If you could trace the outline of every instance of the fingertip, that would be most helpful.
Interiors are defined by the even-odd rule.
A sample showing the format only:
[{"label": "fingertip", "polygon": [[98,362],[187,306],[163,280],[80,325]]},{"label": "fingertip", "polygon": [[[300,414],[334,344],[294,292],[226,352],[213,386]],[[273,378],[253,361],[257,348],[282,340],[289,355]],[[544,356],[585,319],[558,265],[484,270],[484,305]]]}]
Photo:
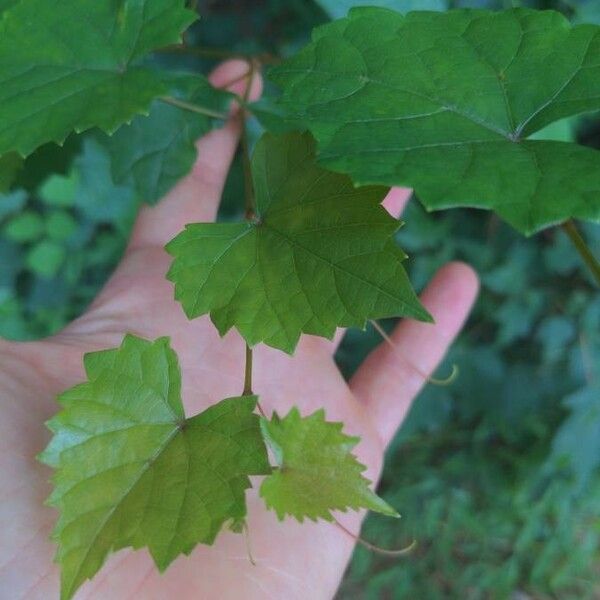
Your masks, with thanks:
[{"label": "fingertip", "polygon": [[382,205],[393,217],[398,218],[402,213],[412,194],[412,190],[408,188],[392,187],[384,199]]},{"label": "fingertip", "polygon": [[446,312],[448,307],[454,307],[467,314],[474,303],[479,291],[479,279],[474,269],[469,265],[460,261],[453,261],[441,267],[423,294],[422,299],[423,303],[437,321],[440,311]]}]

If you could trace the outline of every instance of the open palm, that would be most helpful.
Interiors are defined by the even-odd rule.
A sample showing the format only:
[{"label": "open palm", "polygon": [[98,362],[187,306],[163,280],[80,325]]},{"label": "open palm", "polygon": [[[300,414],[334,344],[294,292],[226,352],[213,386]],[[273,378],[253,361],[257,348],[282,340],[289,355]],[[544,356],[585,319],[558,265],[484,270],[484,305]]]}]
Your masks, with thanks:
[{"label": "open palm", "polygon": [[[213,132],[199,142],[199,160],[192,173],[157,207],[141,211],[125,258],[89,311],[57,336],[43,341],[23,344],[0,341],[0,600],[45,600],[59,597],[59,576],[49,535],[57,516],[54,510],[42,505],[49,492],[49,470],[34,459],[50,438],[44,423],[57,409],[55,394],[83,380],[82,356],[85,352],[117,346],[127,331],[150,339],[168,334],[180,360],[183,376],[182,395],[188,417],[225,397],[239,395],[243,386],[244,343],[235,331],[221,339],[207,317],[188,322],[173,298],[172,286],[164,279],[170,260],[162,247],[189,222],[214,220],[226,175],[237,143],[240,121],[235,115],[223,129]],[[268,415],[274,408],[282,414],[296,404],[304,415],[324,406],[329,420],[344,421],[346,432],[363,438],[355,452],[369,469],[366,475],[376,481],[381,469],[384,450],[423,383],[422,373],[431,373],[460,328],[476,294],[477,282],[473,272],[462,263],[444,266],[424,293],[423,301],[436,320],[436,325],[403,322],[392,335],[399,352],[386,343],[373,352],[348,384],[344,381],[332,358],[337,343],[305,335],[293,357],[262,346],[255,351],[254,386]],[[96,578],[79,589],[76,599],[205,599],[332,598],[353,549],[353,539],[329,523],[278,522],[252,490],[248,495],[250,537],[256,565],[249,563],[244,537],[223,531],[214,547],[198,546],[190,557],[179,557],[163,575],[159,575],[146,551],[122,551],[112,556]],[[212,75],[216,85],[236,78],[246,65],[230,61]],[[397,213],[408,193],[394,189],[386,200],[387,209]],[[358,533],[363,514],[348,513],[338,517],[347,528]]]}]

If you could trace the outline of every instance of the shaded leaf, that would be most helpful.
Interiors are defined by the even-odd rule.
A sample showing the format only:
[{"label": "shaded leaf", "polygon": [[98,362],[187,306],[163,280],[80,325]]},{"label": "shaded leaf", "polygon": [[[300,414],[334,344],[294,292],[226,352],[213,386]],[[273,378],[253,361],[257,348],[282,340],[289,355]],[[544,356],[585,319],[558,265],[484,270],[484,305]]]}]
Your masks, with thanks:
[{"label": "shaded leaf", "polygon": [[560,426],[553,441],[549,463],[559,468],[567,467],[573,474],[580,490],[588,483],[594,471],[600,464],[600,391],[597,386],[590,386],[571,395],[563,403],[570,409],[571,413]]},{"label": "shaded leaf", "polygon": [[136,549],[146,545],[159,569],[163,570],[181,553],[189,554],[197,543],[212,544],[224,523],[230,520],[237,522],[246,515],[245,490],[250,486],[249,475],[270,472],[257,416],[253,414],[257,397],[251,396],[226,399],[191,418],[185,418],[180,396],[181,381],[178,361],[166,337],[151,342],[129,335],[118,348],[87,354],[84,360],[88,381],[64,392],[59,398],[63,410],[48,423],[55,436],[40,458],[56,470],[53,477],[54,489],[48,502],[62,511],[54,535],[59,545],[57,557],[62,573],[62,599],[70,598],[81,584],[99,570],[109,552],[130,546]]},{"label": "shaded leaf", "polygon": [[295,407],[282,419],[275,412],[271,420],[261,418],[261,427],[265,440],[272,450],[278,467],[262,483],[260,493],[269,509],[274,510],[281,521],[288,514],[301,522],[306,518],[316,520],[320,518],[329,521],[335,520],[330,511],[365,508],[388,515],[398,517],[398,513],[369,488],[370,482],[362,474],[365,468],[350,451],[359,442],[359,438],[347,436],[342,431],[343,423],[325,421],[325,411],[319,410],[303,418]]},{"label": "shaded leaf", "polygon": [[130,225],[135,216],[138,205],[134,191],[130,185],[117,185],[112,181],[110,157],[105,147],[93,137],[88,137],[83,142],[82,151],[74,161],[73,168],[74,172],[73,176],[76,181],[75,198],[74,204],[90,219],[95,222],[113,222],[118,229],[129,234]]},{"label": "shaded leaf", "polygon": [[18,172],[22,167],[23,160],[17,153],[11,152],[0,157],[0,194],[8,191]]},{"label": "shaded leaf", "polygon": [[48,279],[54,277],[64,262],[67,255],[65,247],[60,243],[47,239],[43,239],[34,245],[27,254],[26,259],[26,264],[29,269],[44,279]]},{"label": "shaded leaf", "polygon": [[281,103],[290,113],[290,117],[304,122],[318,140],[320,161],[327,168],[350,174],[357,184],[379,183],[414,187],[424,205],[431,210],[462,206],[492,209],[526,235],[571,217],[600,220],[600,152],[576,144],[527,139],[533,134],[556,120],[600,108],[600,27],[589,25],[572,27],[559,13],[516,9],[494,13],[461,9],[445,13],[419,12],[404,15],[384,9],[352,9],[349,17],[317,29],[309,46],[270,73],[283,90]]},{"label": "shaded leaf", "polygon": [[415,296],[402,265],[405,255],[392,239],[400,224],[379,205],[387,190],[381,187],[354,188],[349,178],[326,171],[315,164],[313,140],[310,135],[291,134],[280,136],[266,134],[257,145],[252,164],[258,217],[251,223],[192,224],[167,245],[168,252],[175,257],[167,277],[175,283],[175,294],[190,319],[208,313],[222,335],[235,326],[250,345],[262,342],[292,353],[302,333],[331,337],[339,326],[364,327],[367,319],[396,315],[405,315],[426,320],[430,318]]},{"label": "shaded leaf", "polygon": [[44,231],[44,221],[39,213],[31,210],[27,210],[17,214],[11,219],[6,224],[3,228],[3,233],[8,239],[19,242],[28,242],[33,241],[41,237]]},{"label": "shaded leaf", "polygon": [[[135,117],[131,123],[122,127],[111,136],[99,134],[98,139],[110,155],[113,180],[118,185],[131,184],[142,201],[153,203],[161,198],[183,177],[190,171],[197,155],[195,142],[212,128],[214,124],[223,122],[213,118],[170,105],[158,100],[151,105],[149,115]],[[172,78],[173,96],[190,103],[218,112],[226,114],[232,97],[230,93],[213,88],[203,76],[182,75]]]}]

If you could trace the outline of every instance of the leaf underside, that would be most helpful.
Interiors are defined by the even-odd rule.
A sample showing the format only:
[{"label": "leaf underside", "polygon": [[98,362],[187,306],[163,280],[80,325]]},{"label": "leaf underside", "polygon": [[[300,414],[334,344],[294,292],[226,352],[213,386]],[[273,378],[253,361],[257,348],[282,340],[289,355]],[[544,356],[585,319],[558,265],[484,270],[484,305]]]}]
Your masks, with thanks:
[{"label": "leaf underside", "polygon": [[402,265],[405,255],[392,239],[400,225],[380,204],[387,190],[382,187],[354,188],[350,178],[321,169],[315,162],[314,141],[309,134],[289,134],[278,136],[267,134],[258,143],[252,161],[257,213],[256,221],[243,223],[191,224],[166,247],[174,259],[167,277],[175,283],[175,298],[181,302],[188,317],[193,318],[208,313],[222,335],[235,326],[250,345],[262,342],[290,353],[294,351],[302,332],[332,338],[336,327],[364,327],[367,319],[401,315],[427,320],[431,319],[415,296]]},{"label": "leaf underside", "polygon": [[25,156],[44,143],[50,141],[61,143],[72,130],[79,132],[97,126],[110,134],[137,114],[147,111],[152,99],[166,91],[167,87],[160,72],[142,65],[140,60],[154,49],[180,41],[180,33],[196,18],[193,13],[185,9],[183,0],[58,0],[40,3],[36,0],[19,0],[7,4],[0,18],[0,155],[14,150]]},{"label": "leaf underside", "polygon": [[360,439],[342,433],[343,423],[325,421],[325,411],[319,410],[306,417],[302,417],[297,408],[293,408],[285,417],[281,418],[275,413],[271,420],[261,419],[261,426],[266,442],[271,448],[279,467],[261,483],[260,493],[269,509],[274,510],[281,521],[288,514],[301,522],[306,518],[313,520],[321,519],[334,521],[331,511],[364,508],[396,517],[398,513],[368,487],[370,483],[362,474],[366,467],[350,452]]},{"label": "leaf underside", "polygon": [[600,152],[577,144],[528,139],[532,134],[559,119],[600,108],[600,27],[593,25],[572,26],[558,12],[517,9],[498,12],[460,10],[443,13],[417,12],[404,15],[385,9],[365,8],[352,10],[348,17],[317,29],[309,46],[271,71],[271,77],[283,90],[281,105],[292,121],[301,121],[318,140],[320,164],[351,176],[357,184],[374,183],[414,187],[423,204],[431,210],[463,206],[491,209],[524,234],[529,234],[572,217],[600,221]]},{"label": "leaf underside", "polygon": [[185,418],[180,396],[181,381],[178,360],[165,337],[152,342],[127,335],[119,348],[87,354],[85,364],[88,381],[65,392],[58,398],[63,410],[48,423],[55,436],[39,459],[54,468],[54,491],[47,502],[59,509],[61,514],[53,535],[59,546],[56,559],[61,565],[61,598],[71,598],[79,586],[98,571],[109,553],[127,547],[137,548],[147,546],[158,568],[163,571],[180,553],[189,554],[197,543],[211,544],[226,521],[239,525],[246,516],[245,491],[250,485],[248,476],[270,472],[258,419],[253,413],[257,399],[253,395],[226,399],[190,419]]}]

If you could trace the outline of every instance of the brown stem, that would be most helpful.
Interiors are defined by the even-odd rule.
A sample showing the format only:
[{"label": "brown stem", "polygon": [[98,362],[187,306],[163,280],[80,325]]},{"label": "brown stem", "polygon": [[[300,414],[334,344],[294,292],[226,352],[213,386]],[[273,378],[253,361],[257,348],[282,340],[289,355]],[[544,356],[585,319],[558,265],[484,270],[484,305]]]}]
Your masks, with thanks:
[{"label": "brown stem", "polygon": [[600,285],[600,264],[593,254],[578,230],[572,219],[563,223],[562,227],[577,251],[591,272],[598,285]]},{"label": "brown stem", "polygon": [[362,545],[368,549],[379,554],[396,557],[405,555],[411,552],[416,546],[416,539],[408,546],[404,548],[396,550],[391,550],[382,548],[367,541],[345,528],[340,522],[334,519],[335,525],[343,532],[350,537],[356,542]]},{"label": "brown stem", "polygon": [[183,109],[213,118],[217,118],[225,121],[228,117],[226,114],[198,105],[186,102],[170,96],[160,96],[158,99],[164,102]]}]

